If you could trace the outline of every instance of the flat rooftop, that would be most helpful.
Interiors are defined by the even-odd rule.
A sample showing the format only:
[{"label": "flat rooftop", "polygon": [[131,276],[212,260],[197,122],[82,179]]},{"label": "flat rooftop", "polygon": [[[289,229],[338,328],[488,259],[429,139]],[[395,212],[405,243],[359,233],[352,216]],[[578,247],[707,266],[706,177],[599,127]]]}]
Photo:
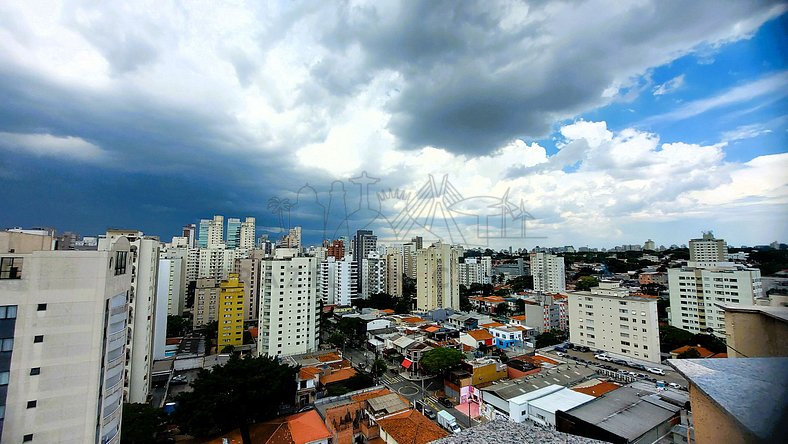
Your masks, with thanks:
[{"label": "flat rooftop", "polygon": [[693,386],[711,399],[718,407],[729,415],[744,429],[766,442],[782,442],[784,438],[784,426],[788,421],[788,388],[785,383],[788,379],[788,358],[780,357],[767,358],[697,359],[668,360],[669,364],[690,381]]},{"label": "flat rooftop", "polygon": [[750,313],[758,313],[775,319],[784,322],[788,323],[788,307],[772,306],[744,305],[737,305],[735,306],[721,304],[717,306],[727,312]]},{"label": "flat rooftop", "polygon": [[568,291],[567,294],[569,295],[584,296],[599,298],[633,301],[638,302],[654,302],[659,299],[656,297],[652,298],[640,296],[632,295],[623,296],[611,295],[595,294],[589,291]]},{"label": "flat rooftop", "polygon": [[495,383],[480,390],[492,393],[504,400],[509,400],[521,395],[553,385],[559,385],[565,387],[569,387],[595,375],[595,369],[578,365],[564,365],[550,369],[543,368],[539,373],[512,380],[508,382],[500,383]]}]

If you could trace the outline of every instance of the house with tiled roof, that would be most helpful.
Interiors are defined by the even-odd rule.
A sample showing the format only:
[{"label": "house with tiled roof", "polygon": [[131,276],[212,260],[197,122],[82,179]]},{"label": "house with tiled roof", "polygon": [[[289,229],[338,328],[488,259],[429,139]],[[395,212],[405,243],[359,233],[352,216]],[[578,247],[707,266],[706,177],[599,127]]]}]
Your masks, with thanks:
[{"label": "house with tiled roof", "polygon": [[[700,358],[707,358],[718,357],[715,353],[699,345],[697,346],[686,345],[670,351],[671,358],[676,359],[678,358],[678,356],[691,350],[694,350],[698,352]],[[724,357],[728,357],[726,353]]]},{"label": "house with tiled roof", "polygon": [[493,346],[493,337],[487,330],[481,329],[477,330],[471,330],[465,333],[461,334],[459,339],[461,343],[473,348],[474,350],[480,347],[485,346]]},{"label": "house with tiled roof", "polygon": [[[262,444],[329,444],[332,435],[324,423],[322,417],[314,410],[282,417],[261,423],[251,425],[249,431],[252,442]],[[210,440],[201,442],[207,444],[238,443],[242,442],[240,430],[236,429]]]},{"label": "house with tiled roof", "polygon": [[448,436],[448,433],[434,422],[425,417],[422,413],[412,409],[406,411],[375,420],[380,429],[380,437],[382,441],[386,443],[409,444],[426,444],[438,439]]}]

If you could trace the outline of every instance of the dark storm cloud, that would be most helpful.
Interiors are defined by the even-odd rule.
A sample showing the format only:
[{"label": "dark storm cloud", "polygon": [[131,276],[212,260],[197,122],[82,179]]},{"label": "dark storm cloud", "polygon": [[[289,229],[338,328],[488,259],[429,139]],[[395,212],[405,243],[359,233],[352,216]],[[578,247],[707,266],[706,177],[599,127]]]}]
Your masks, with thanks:
[{"label": "dark storm cloud", "polygon": [[623,88],[649,68],[667,62],[705,42],[715,42],[740,36],[733,30],[759,23],[773,15],[775,2],[659,2],[634,4],[577,2],[562,3],[554,2],[529,5],[527,13],[519,21],[510,1],[493,5],[488,2],[404,2],[395,7],[388,3],[353,7],[340,15],[336,27],[324,32],[324,44],[341,51],[357,44],[363,49],[367,70],[395,70],[404,78],[401,93],[388,103],[393,116],[388,127],[399,139],[403,148],[419,148],[426,145],[437,146],[456,153],[485,154],[516,138],[534,138],[546,136],[555,121],[609,102],[611,98],[602,96],[605,90],[616,84]]}]

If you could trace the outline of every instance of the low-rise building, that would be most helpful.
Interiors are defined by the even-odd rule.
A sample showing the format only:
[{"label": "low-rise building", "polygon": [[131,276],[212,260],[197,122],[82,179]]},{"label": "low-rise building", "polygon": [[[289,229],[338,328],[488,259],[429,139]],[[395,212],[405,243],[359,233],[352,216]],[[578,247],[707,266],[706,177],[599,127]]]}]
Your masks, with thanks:
[{"label": "low-rise building", "polygon": [[494,337],[487,330],[481,329],[476,330],[471,330],[465,333],[461,333],[459,339],[461,343],[475,349],[484,346],[492,347],[494,344]]}]

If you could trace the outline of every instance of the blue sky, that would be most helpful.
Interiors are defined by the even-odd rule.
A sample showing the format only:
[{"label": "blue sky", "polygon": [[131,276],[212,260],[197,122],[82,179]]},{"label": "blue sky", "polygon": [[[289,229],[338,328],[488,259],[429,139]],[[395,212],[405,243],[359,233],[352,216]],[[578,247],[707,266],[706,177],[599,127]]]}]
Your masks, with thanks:
[{"label": "blue sky", "polygon": [[[71,1],[54,6],[12,1],[0,5],[0,183],[6,197],[0,211],[0,226],[49,226],[91,235],[112,227],[137,228],[165,239],[178,233],[180,226],[216,214],[258,217],[259,232],[278,236],[279,218],[267,205],[272,196],[296,202],[298,189],[309,183],[327,205],[332,182],[343,181],[350,213],[358,200],[358,187],[348,181],[364,172],[378,179],[371,191],[394,189],[413,197],[432,176],[438,185],[445,175],[463,201],[433,217],[426,238],[447,236],[435,227],[451,221],[467,240],[479,232],[478,217],[489,214],[489,199],[506,197],[509,205],[528,211],[528,236],[484,240],[494,247],[574,244],[604,247],[653,239],[660,245],[680,244],[710,228],[733,244],[760,244],[788,238],[787,128],[786,5],[779,2],[600,2],[352,2],[340,5],[285,1],[262,5],[161,3],[155,10],[132,2],[120,6]],[[324,234],[322,217],[302,201],[290,210],[291,224],[303,224],[309,242],[318,242]],[[372,202],[389,220],[416,207],[413,201],[394,198]],[[383,237],[400,237],[405,233],[378,221],[373,224]],[[436,195],[431,201],[445,203],[446,195]]]}]

